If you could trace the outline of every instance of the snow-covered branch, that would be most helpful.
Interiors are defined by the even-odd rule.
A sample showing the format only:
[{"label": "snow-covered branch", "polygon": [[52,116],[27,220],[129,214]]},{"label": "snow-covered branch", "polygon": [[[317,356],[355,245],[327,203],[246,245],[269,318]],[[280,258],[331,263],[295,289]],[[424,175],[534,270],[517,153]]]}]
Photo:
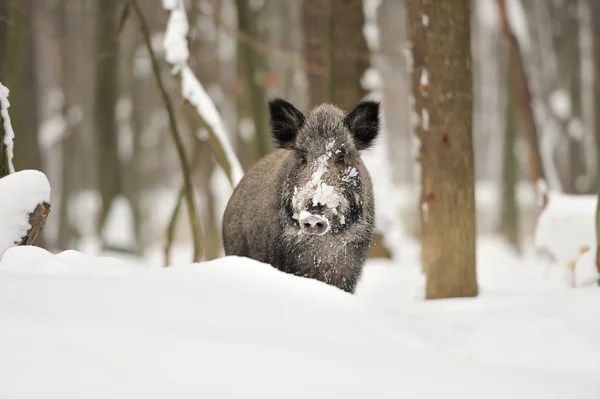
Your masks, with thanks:
[{"label": "snow-covered branch", "polygon": [[0,178],[8,174],[14,173],[14,168],[12,160],[13,159],[14,137],[14,131],[13,131],[8,110],[10,104],[8,99],[9,91],[0,81]]},{"label": "snow-covered branch", "polygon": [[216,140],[216,145],[221,148],[212,148],[216,152],[222,151],[225,159],[220,160],[221,165],[225,170],[233,186],[237,185],[243,175],[243,170],[239,161],[228,138],[224,123],[214,103],[187,63],[189,55],[187,36],[189,28],[185,7],[182,0],[163,0],[163,8],[170,12],[168,23],[165,33],[164,40],[165,58],[167,62],[173,66],[172,73],[179,76],[182,96],[194,107],[198,115],[209,132]]}]

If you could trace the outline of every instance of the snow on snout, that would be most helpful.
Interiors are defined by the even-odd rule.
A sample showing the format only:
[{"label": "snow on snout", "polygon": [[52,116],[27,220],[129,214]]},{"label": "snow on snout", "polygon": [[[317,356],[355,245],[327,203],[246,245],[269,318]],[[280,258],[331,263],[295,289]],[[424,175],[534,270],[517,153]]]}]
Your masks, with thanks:
[{"label": "snow on snout", "polygon": [[322,205],[330,209],[336,214],[339,207],[345,200],[336,188],[322,181],[322,177],[328,169],[328,164],[332,155],[331,150],[333,146],[334,142],[329,142],[326,147],[327,152],[319,157],[314,164],[314,171],[309,181],[300,188],[294,186],[294,194],[292,200],[292,204],[294,211],[293,219],[298,219],[299,214],[307,204],[312,203],[313,206]]}]

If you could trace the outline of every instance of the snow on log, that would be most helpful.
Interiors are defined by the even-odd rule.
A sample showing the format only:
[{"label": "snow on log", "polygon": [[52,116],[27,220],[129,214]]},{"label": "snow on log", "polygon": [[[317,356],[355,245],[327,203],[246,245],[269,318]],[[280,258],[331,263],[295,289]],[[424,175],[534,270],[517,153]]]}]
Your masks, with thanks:
[{"label": "snow on log", "polygon": [[41,172],[34,170],[24,170],[6,176],[0,180],[0,257],[9,248],[16,245],[31,245],[44,226],[46,220],[50,210],[50,185],[46,176]]}]

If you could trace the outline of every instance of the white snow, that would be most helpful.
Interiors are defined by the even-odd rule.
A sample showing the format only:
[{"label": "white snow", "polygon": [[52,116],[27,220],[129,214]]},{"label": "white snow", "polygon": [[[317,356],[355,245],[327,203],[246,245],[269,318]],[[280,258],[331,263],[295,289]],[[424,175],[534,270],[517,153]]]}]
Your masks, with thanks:
[{"label": "white snow", "polygon": [[528,31],[527,19],[522,5],[521,0],[507,0],[506,4],[507,12],[507,16],[512,29],[520,44],[525,51],[529,50],[530,46],[530,39]]},{"label": "white snow", "polygon": [[427,222],[428,220],[428,204],[426,201],[422,201],[421,204],[421,208],[424,222]]},{"label": "white snow", "polygon": [[19,243],[26,234],[30,227],[29,220],[29,214],[33,212],[39,203],[46,202],[50,202],[50,186],[47,177],[41,172],[33,170],[23,170],[6,176],[0,180],[0,259],[7,249]]},{"label": "white snow", "polygon": [[569,284],[578,286],[595,283],[599,277],[595,262],[596,246],[596,240],[595,223],[597,199],[597,195],[570,195],[549,191],[548,196],[548,204],[539,216],[535,232],[534,242],[537,249],[551,255],[554,265],[558,266],[563,276]]},{"label": "white snow", "polygon": [[373,67],[369,67],[364,73],[361,78],[361,86],[367,91],[373,91],[381,89],[383,82],[380,74],[378,70]]},{"label": "white snow", "polygon": [[600,363],[600,322],[596,316],[600,292],[594,288],[565,289],[535,264],[520,264],[500,246],[483,243],[479,247],[481,294],[478,298],[434,301],[422,301],[422,276],[416,263],[399,266],[386,262],[370,262],[356,296],[316,281],[279,272],[271,267],[245,258],[227,257],[215,261],[163,269],[68,251],[55,256],[38,247],[11,247],[0,263],[0,398],[52,397],[69,398],[142,397],[146,398],[223,397],[298,398],[317,397],[340,398],[437,398],[441,397],[482,398],[598,398]]},{"label": "white snow", "polygon": [[571,115],[571,104],[570,97],[566,90],[562,89],[558,89],[553,91],[549,97],[549,102],[552,109],[555,115],[563,121],[568,119]]},{"label": "white snow", "polygon": [[374,51],[379,49],[380,45],[380,35],[379,28],[377,24],[377,12],[383,0],[368,0],[363,2],[362,2],[364,17],[365,15],[365,22],[362,28],[363,34],[365,38],[367,46],[369,50]]},{"label": "white snow", "polygon": [[12,161],[14,156],[14,130],[13,130],[8,109],[10,107],[10,103],[8,99],[9,93],[9,89],[0,82],[0,114],[3,120],[4,134],[4,143],[6,150],[6,156],[8,157],[8,161],[9,173],[14,173],[14,166]]},{"label": "white snow", "polygon": [[133,248],[135,244],[135,235],[133,211],[130,202],[126,197],[121,195],[114,199],[110,207],[105,226],[102,232],[103,241],[107,245],[118,248]]},{"label": "white snow", "polygon": [[425,108],[421,109],[422,125],[424,131],[428,131],[429,129],[429,114],[427,109]]},{"label": "white snow", "polygon": [[224,123],[214,103],[187,63],[189,55],[187,36],[189,29],[185,8],[182,0],[163,0],[163,8],[170,11],[170,15],[164,37],[165,58],[173,67],[173,73],[179,73],[181,80],[181,89],[183,97],[194,106],[199,115],[212,129],[224,152],[230,167],[231,174],[230,178],[232,185],[236,186],[243,176],[243,170],[239,161],[228,138]]},{"label": "white snow", "polygon": [[247,142],[250,142],[256,134],[255,130],[256,130],[254,121],[251,119],[246,117],[242,117],[238,123],[238,128],[241,139]]},{"label": "white snow", "polygon": [[428,75],[428,71],[425,67],[424,69],[423,67],[420,79],[420,85],[423,86],[427,86],[429,83]]}]

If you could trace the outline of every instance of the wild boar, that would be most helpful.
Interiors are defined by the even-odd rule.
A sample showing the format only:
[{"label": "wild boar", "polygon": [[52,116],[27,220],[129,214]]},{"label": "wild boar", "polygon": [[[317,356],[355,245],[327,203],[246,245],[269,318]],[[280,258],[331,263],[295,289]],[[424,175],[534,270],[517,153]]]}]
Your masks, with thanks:
[{"label": "wild boar", "polygon": [[269,101],[270,124],[276,150],[263,158],[248,171],[235,189],[228,203],[224,214],[222,235],[226,254],[247,257],[270,264],[281,271],[321,281],[351,293],[355,292],[373,237],[375,213],[371,178],[361,158],[361,151],[370,147],[378,136],[380,128],[379,102],[369,100],[363,101],[347,114],[332,104],[322,104],[311,110],[306,116],[289,102],[277,98]]}]

